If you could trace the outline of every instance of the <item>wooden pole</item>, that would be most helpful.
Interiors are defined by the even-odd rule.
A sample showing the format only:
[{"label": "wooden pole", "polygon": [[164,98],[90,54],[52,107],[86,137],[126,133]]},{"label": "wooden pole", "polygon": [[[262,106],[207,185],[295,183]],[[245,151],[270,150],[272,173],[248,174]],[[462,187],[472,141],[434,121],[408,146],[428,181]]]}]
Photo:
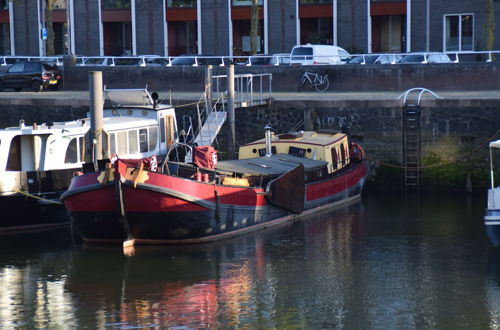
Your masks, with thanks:
[{"label": "wooden pole", "polygon": [[103,92],[102,71],[91,71],[89,74],[89,84],[90,104],[89,102],[91,125],[92,161],[97,170],[97,161],[103,159],[102,149],[103,151]]},{"label": "wooden pole", "polygon": [[212,109],[212,65],[206,65],[205,76],[205,89],[206,95],[206,114],[209,115]]},{"label": "wooden pole", "polygon": [[227,80],[228,92],[228,103],[227,101],[228,109],[228,123],[229,127],[228,132],[228,159],[235,159],[235,115],[234,102],[235,98],[234,79],[234,66],[232,63],[228,68]]}]

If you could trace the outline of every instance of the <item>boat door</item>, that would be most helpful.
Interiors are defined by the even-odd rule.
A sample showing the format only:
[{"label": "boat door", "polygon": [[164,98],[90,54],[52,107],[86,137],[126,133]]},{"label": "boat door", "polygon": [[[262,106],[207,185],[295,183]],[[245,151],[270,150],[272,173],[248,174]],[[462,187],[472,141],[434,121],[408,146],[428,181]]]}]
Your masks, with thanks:
[{"label": "boat door", "polygon": [[160,119],[160,128],[161,132],[160,137],[161,141],[160,146],[160,154],[166,154],[169,148],[175,141],[175,135],[176,129],[175,116],[172,114],[167,114]]}]

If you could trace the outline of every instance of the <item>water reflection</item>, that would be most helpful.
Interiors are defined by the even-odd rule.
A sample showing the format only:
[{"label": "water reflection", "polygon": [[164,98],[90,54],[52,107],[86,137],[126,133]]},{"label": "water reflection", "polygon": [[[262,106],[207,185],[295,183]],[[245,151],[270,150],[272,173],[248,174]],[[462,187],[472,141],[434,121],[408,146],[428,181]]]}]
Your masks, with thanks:
[{"label": "water reflection", "polygon": [[16,250],[17,244],[0,244],[0,328],[22,327],[29,328],[85,327],[90,328],[232,328],[413,328],[497,328],[500,323],[500,257],[489,249],[482,225],[483,199],[463,196],[384,195],[364,197],[363,201],[311,216],[303,221],[246,235],[222,242],[191,246],[139,247],[132,256],[126,256],[120,247],[62,244],[56,246],[27,241],[21,250]]}]

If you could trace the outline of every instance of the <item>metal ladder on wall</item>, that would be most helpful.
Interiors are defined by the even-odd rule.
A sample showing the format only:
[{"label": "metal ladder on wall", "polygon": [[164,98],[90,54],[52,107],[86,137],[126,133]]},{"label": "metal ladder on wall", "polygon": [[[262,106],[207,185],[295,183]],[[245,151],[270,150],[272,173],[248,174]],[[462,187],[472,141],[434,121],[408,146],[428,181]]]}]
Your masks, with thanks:
[{"label": "metal ladder on wall", "polygon": [[427,88],[412,88],[401,94],[398,98],[399,99],[403,98],[402,110],[403,126],[402,139],[403,137],[403,156],[404,178],[404,187],[408,190],[418,190],[420,185],[421,153],[421,136],[420,117],[421,113],[420,102],[423,94],[427,92],[436,97],[441,99],[442,98]]}]

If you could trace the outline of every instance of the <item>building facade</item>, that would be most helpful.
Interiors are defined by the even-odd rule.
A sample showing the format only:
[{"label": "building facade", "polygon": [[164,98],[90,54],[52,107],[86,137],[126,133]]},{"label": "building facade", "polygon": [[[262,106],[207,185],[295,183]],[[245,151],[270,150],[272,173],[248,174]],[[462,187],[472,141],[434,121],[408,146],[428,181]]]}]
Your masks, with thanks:
[{"label": "building facade", "polygon": [[[71,54],[91,56],[146,55],[176,56],[184,54],[229,55],[248,55],[250,51],[251,0],[51,0],[52,8],[47,10],[47,0],[0,0],[0,55],[22,55],[45,56],[50,48],[47,43],[52,42],[55,54]],[[486,50],[488,46],[487,36],[490,29],[497,37],[489,48],[493,50],[500,49],[500,23],[495,24],[496,19],[500,20],[500,1],[494,0],[259,0],[259,14],[258,53],[288,53],[295,44],[315,43],[339,45],[352,53],[413,52],[432,51],[461,52]],[[46,38],[47,22],[52,22],[53,38]]]}]

